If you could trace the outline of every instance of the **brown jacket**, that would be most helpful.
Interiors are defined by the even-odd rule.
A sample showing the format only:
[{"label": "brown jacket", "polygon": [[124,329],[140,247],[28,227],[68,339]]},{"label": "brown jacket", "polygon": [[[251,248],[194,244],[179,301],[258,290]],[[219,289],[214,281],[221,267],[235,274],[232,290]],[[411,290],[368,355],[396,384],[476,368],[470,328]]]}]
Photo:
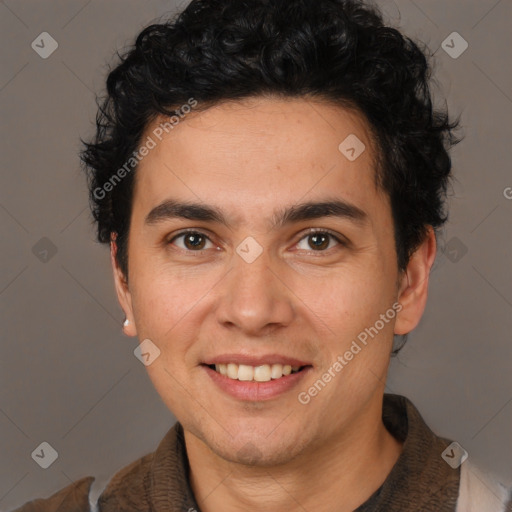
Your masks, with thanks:
[{"label": "brown jacket", "polygon": [[[461,467],[453,468],[440,456],[451,442],[437,436],[430,430],[413,404],[407,398],[396,395],[384,395],[383,420],[390,433],[405,444],[402,453],[383,485],[362,505],[354,512],[460,512],[462,504],[457,507],[461,477]],[[194,497],[188,477],[189,468],[181,423],[176,423],[167,433],[155,451],[140,458],[117,472],[109,482],[98,499],[97,510],[102,512],[200,512],[200,508]],[[12,512],[89,512],[97,507],[91,508],[88,497],[94,477],[89,476],[78,480],[46,499],[32,501]],[[512,501],[505,505],[507,491],[502,487],[496,487],[497,491],[489,491],[490,485],[483,485],[478,492],[483,492],[482,500],[465,496],[463,512],[512,512]],[[468,509],[466,503],[494,503],[485,511],[480,504]],[[467,487],[465,479],[460,488]],[[475,479],[480,485],[482,477]]]}]

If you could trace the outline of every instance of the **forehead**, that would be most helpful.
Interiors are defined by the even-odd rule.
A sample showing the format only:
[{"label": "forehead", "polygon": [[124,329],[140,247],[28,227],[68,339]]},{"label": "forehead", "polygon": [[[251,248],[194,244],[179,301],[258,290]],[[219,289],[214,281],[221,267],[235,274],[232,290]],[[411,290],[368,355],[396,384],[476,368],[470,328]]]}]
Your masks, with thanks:
[{"label": "forehead", "polygon": [[234,208],[243,206],[247,212],[256,213],[277,203],[286,204],[335,193],[352,202],[367,203],[370,196],[379,194],[375,184],[375,146],[367,121],[358,112],[323,102],[300,99],[284,99],[253,98],[249,100],[222,103],[205,110],[190,113],[169,131],[156,137],[155,132],[166,120],[163,116],[155,120],[147,128],[142,141],[150,137],[157,143],[139,164],[136,174],[136,197],[146,211],[171,195],[219,204]]}]

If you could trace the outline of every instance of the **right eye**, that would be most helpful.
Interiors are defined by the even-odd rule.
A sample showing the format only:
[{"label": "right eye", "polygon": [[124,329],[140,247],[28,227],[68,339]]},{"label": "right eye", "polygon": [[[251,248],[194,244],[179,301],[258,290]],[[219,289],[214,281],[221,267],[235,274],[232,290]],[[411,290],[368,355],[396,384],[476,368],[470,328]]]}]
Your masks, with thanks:
[{"label": "right eye", "polygon": [[201,232],[190,230],[188,230],[174,236],[171,240],[169,240],[168,244],[172,244],[176,240],[183,239],[182,246],[177,245],[181,249],[185,251],[198,252],[205,248],[205,244],[207,241],[213,244],[209,237],[205,234]]}]

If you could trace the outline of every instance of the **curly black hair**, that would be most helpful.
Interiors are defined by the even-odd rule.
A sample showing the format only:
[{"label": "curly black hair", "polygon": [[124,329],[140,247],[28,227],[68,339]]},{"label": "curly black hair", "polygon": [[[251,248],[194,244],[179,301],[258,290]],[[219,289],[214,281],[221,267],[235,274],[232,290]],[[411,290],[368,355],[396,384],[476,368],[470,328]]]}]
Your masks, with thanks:
[{"label": "curly black hair", "polygon": [[[424,239],[429,225],[436,229],[447,220],[445,209],[447,187],[451,171],[450,147],[460,141],[453,134],[459,123],[450,119],[446,110],[434,108],[429,84],[433,70],[427,59],[428,52],[396,29],[386,26],[377,7],[355,0],[192,0],[183,11],[167,21],[153,24],[144,29],[108,75],[106,98],[97,100],[96,137],[85,145],[80,155],[88,177],[91,204],[99,242],[107,244],[115,233],[117,244],[117,261],[126,278],[128,274],[127,246],[136,163],[132,172],[125,165],[137,152],[145,128],[158,116],[176,114],[179,106],[196,102],[198,111],[226,101],[261,96],[308,98],[356,109],[368,121],[378,148],[375,183],[389,195],[394,223],[398,268],[404,271],[412,253]],[[117,171],[124,167],[122,179]]]}]

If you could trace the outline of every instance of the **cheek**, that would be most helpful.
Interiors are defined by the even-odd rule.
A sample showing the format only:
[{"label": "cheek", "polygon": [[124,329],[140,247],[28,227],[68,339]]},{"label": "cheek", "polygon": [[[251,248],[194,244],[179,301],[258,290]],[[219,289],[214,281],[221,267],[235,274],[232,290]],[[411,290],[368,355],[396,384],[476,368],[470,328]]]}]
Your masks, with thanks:
[{"label": "cheek", "polygon": [[[146,266],[137,273],[132,283],[132,302],[139,340],[149,339],[159,348],[160,354],[146,369],[154,387],[162,398],[169,409],[173,411],[182,411],[184,407],[183,400],[184,390],[190,387],[190,373],[195,364],[192,349],[197,338],[197,332],[201,323],[198,318],[207,297],[208,290],[219,280],[203,272],[200,276],[198,271],[169,269],[155,264]],[[186,412],[181,412],[181,416],[185,416]]]},{"label": "cheek", "polygon": [[379,262],[364,261],[359,264],[336,268],[322,275],[301,276],[295,279],[291,287],[300,299],[297,303],[304,306],[304,312],[319,328],[328,337],[339,336],[341,340],[346,340],[348,336],[355,336],[364,328],[374,324],[380,314],[385,312],[393,303],[393,289],[390,279],[385,277],[384,270]]},{"label": "cheek", "polygon": [[136,324],[139,329],[138,335],[161,341],[172,339],[177,333],[178,329],[174,329],[179,325],[180,333],[187,330],[186,325],[190,323],[199,310],[198,305],[207,298],[209,292],[220,278],[219,272],[208,271],[190,267],[178,269],[155,263],[142,269],[134,276],[132,294],[132,301]]}]

